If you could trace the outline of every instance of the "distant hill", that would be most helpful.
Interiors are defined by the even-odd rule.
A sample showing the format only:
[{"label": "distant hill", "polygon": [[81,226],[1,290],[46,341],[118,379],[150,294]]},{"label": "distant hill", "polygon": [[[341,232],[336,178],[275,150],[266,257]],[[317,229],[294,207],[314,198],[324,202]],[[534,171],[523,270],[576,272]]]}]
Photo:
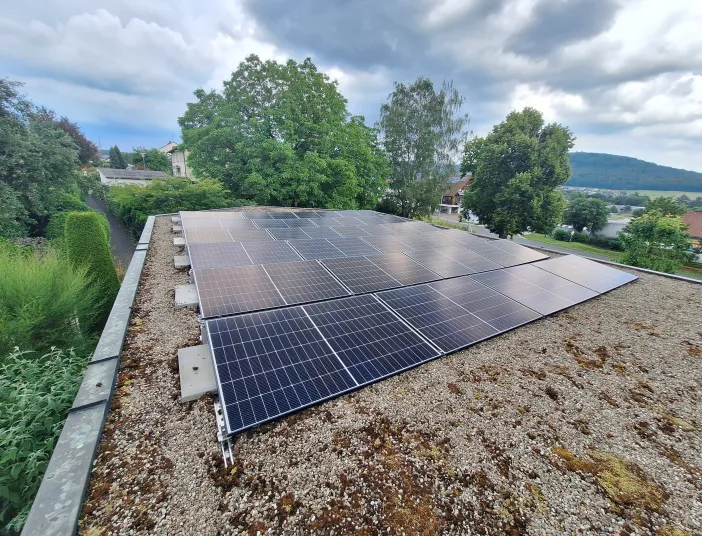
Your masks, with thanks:
[{"label": "distant hill", "polygon": [[580,152],[574,152],[569,156],[573,169],[573,175],[566,186],[581,186],[617,190],[670,190],[702,192],[702,173],[695,172],[663,166],[633,158],[608,154]]}]

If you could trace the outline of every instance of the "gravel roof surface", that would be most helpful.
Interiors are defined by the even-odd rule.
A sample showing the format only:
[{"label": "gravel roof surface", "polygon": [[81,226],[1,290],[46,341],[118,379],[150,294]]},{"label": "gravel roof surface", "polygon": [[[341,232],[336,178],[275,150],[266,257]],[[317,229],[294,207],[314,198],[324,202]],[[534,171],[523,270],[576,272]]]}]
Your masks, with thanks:
[{"label": "gravel roof surface", "polygon": [[211,396],[185,405],[179,402],[177,348],[199,344],[199,327],[194,309],[173,309],[174,285],[187,283],[187,272],[174,270],[170,216],[157,220],[121,364],[118,385],[95,465],[80,525],[81,534],[352,534],[594,534],[683,536],[702,533],[702,286],[639,273],[640,280],[596,299],[351,394],[238,436],[235,445],[236,464],[225,470],[221,461]]}]

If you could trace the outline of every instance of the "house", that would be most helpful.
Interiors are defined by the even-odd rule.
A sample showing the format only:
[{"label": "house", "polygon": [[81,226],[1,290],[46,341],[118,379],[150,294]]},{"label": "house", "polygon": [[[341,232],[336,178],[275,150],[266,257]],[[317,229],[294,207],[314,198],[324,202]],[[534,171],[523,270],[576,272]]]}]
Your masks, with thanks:
[{"label": "house", "polygon": [[162,171],[127,169],[101,168],[97,168],[100,178],[101,183],[105,185],[121,185],[130,184],[134,185],[145,186],[149,184],[152,179],[167,178],[170,176]]},{"label": "house", "polygon": [[688,232],[693,239],[693,245],[699,248],[702,244],[702,212],[687,212],[683,217],[684,224],[688,226]]},{"label": "house", "polygon": [[170,142],[158,150],[162,152],[167,153],[171,161],[172,171],[172,175],[176,177],[186,177],[192,179],[191,171],[187,164],[188,151],[178,151],[178,145],[174,142]]},{"label": "house", "polygon": [[459,174],[455,174],[451,176],[451,188],[443,193],[441,203],[438,210],[442,213],[459,213],[464,192],[471,180],[472,174],[469,173],[465,175]]}]

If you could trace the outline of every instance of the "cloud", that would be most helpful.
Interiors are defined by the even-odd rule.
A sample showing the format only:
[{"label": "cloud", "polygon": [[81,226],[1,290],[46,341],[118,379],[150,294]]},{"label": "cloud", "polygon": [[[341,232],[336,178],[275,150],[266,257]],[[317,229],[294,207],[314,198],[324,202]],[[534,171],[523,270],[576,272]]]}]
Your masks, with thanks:
[{"label": "cloud", "polygon": [[576,149],[644,156],[661,163],[702,170],[702,156],[698,156],[702,115],[702,3],[685,0],[380,0],[296,0],[205,0],[196,3],[189,0],[65,0],[61,2],[37,1],[5,5],[0,20],[0,71],[25,82],[29,97],[100,132],[104,142],[114,124],[120,140],[132,134],[142,139],[152,131],[156,146],[165,132],[178,131],[176,121],[197,87],[218,88],[245,57],[253,52],[264,59],[311,58],[338,83],[352,113],[361,114],[373,124],[395,81],[410,82],[422,75],[438,83],[451,78],[465,99],[475,133],[484,134],[512,109],[530,105],[542,110],[547,118],[570,126],[577,136]]}]

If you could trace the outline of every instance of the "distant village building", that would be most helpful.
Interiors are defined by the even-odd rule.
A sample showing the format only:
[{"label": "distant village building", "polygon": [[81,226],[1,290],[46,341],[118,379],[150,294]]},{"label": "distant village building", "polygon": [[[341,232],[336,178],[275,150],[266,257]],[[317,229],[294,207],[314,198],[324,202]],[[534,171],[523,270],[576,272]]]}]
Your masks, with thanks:
[{"label": "distant village building", "polygon": [[683,217],[683,223],[688,226],[688,232],[693,239],[693,245],[699,248],[702,244],[702,212],[687,212]]},{"label": "distant village building", "polygon": [[111,186],[116,185],[124,185],[129,184],[143,186],[150,184],[153,179],[164,178],[170,177],[162,171],[127,169],[101,168],[97,168],[100,178],[102,184]]},{"label": "distant village building", "polygon": [[443,193],[441,203],[438,210],[442,213],[448,213],[450,214],[459,212],[464,194],[471,180],[472,174],[469,173],[465,175],[459,174],[452,175],[450,179],[452,184],[450,189]]},{"label": "distant village building", "polygon": [[165,145],[157,150],[168,155],[171,161],[172,171],[172,175],[176,177],[186,177],[192,179],[191,171],[187,164],[188,151],[179,151],[177,143],[170,141]]}]

